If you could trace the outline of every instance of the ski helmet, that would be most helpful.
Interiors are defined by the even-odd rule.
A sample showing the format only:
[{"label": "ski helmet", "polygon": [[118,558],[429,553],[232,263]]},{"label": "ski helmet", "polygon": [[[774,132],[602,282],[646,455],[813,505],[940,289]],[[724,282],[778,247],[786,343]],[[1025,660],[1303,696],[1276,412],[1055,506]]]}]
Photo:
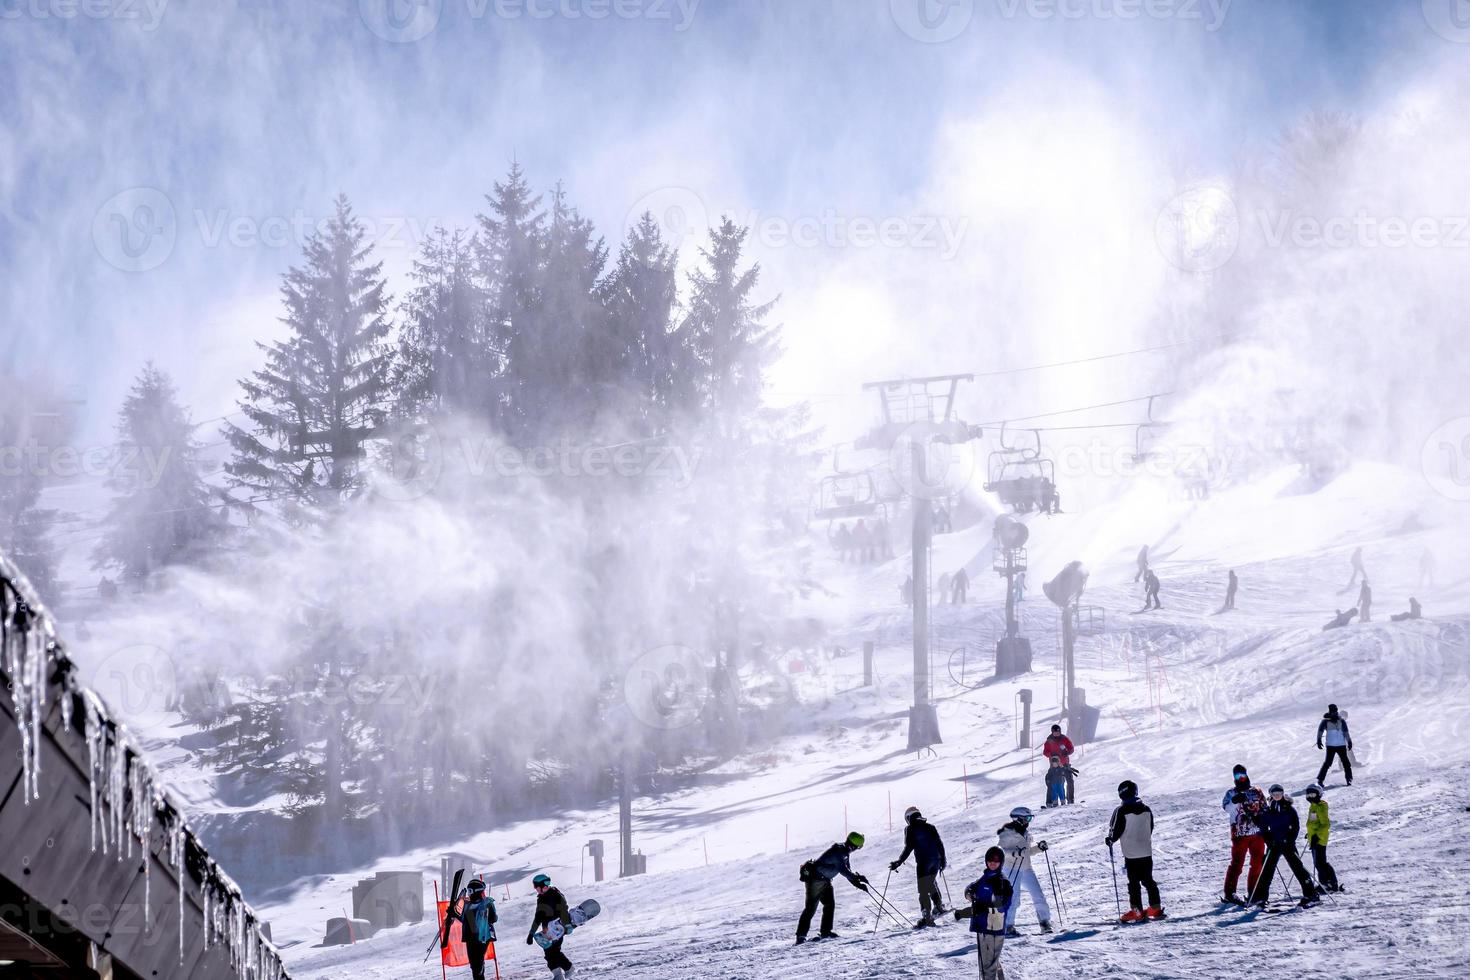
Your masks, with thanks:
[{"label": "ski helmet", "polygon": [[467,883],[467,891],[472,894],[485,892],[486,888],[484,881],[477,877]]},{"label": "ski helmet", "polygon": [[1004,851],[998,846],[992,846],[985,852],[985,862],[995,861],[1003,863],[1005,859]]},{"label": "ski helmet", "polygon": [[1280,784],[1272,784],[1269,788],[1268,792],[1273,795],[1277,793],[1285,793],[1284,787]]},{"label": "ski helmet", "polygon": [[904,813],[904,819],[906,823],[916,817],[921,817],[922,815],[919,809],[914,806],[909,806]]},{"label": "ski helmet", "polygon": [[1053,724],[1051,727],[1051,733],[1061,733],[1061,726],[1058,724]]},{"label": "ski helmet", "polygon": [[849,846],[858,849],[862,848],[865,843],[865,837],[860,833],[855,831],[848,834],[846,841]]},{"label": "ski helmet", "polygon": [[1305,795],[1310,799],[1320,798],[1322,792],[1321,787],[1316,784],[1312,784],[1305,789]]},{"label": "ski helmet", "polygon": [[1028,807],[1022,806],[1014,807],[1010,814],[1011,819],[1023,822],[1028,822],[1033,819],[1033,813]]},{"label": "ski helmet", "polygon": [[1130,799],[1138,795],[1138,788],[1135,782],[1131,780],[1124,780],[1118,786],[1118,794],[1121,799],[1126,800]]},{"label": "ski helmet", "polygon": [[1242,764],[1236,764],[1233,768],[1233,775],[1239,777],[1247,774],[1247,768]]},{"label": "ski helmet", "polygon": [[542,874],[538,874],[532,879],[533,887],[549,887],[551,884],[551,880],[549,876],[543,873]]}]

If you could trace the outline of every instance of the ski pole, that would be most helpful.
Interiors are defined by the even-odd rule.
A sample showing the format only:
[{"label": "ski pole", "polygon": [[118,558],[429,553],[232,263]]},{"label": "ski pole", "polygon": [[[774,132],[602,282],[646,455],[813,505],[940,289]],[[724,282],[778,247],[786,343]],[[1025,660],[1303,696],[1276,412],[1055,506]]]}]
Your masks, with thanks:
[{"label": "ski pole", "polygon": [[941,869],[940,876],[944,884],[947,900],[948,900],[950,909],[953,909],[954,905],[952,898],[952,894],[948,885],[947,877]]},{"label": "ski pole", "polygon": [[1061,902],[1058,896],[1056,877],[1050,861],[1048,852],[1044,851],[1042,852],[1046,860],[1047,868],[1052,891],[1054,904],[1057,906],[1058,919],[1062,918],[1063,910]]},{"label": "ski pole", "polygon": [[[1323,887],[1319,879],[1314,874],[1313,879],[1313,884],[1318,896],[1326,895],[1328,899],[1334,906],[1337,904],[1335,899],[1329,891]],[[1298,861],[1302,861],[1300,850],[1297,848]],[[1315,869],[1315,861],[1314,863],[1314,871]]]},{"label": "ski pole", "polygon": [[1280,870],[1279,863],[1275,870],[1276,871],[1277,880],[1281,883],[1288,900],[1295,900],[1286,881],[1284,876]]},{"label": "ski pole", "polygon": [[[882,918],[881,910],[875,919],[874,933],[876,934]],[[893,873],[891,869],[883,889],[883,894],[886,898],[886,893]]]},{"label": "ski pole", "polygon": [[895,922],[906,927],[914,925],[899,914],[899,912],[894,905],[883,897],[880,901],[880,905]]},{"label": "ski pole", "polygon": [[1112,845],[1107,845],[1109,854],[1115,893],[1115,901],[1116,913],[1119,919],[1121,919],[1121,902],[1117,879],[1116,866]]}]

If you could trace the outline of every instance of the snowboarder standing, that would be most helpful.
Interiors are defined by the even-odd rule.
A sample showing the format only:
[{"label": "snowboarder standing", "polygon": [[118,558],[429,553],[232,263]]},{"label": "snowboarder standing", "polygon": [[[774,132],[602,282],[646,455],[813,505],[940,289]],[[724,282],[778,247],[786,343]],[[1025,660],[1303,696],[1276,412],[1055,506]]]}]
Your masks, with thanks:
[{"label": "snowboarder standing", "polygon": [[969,582],[969,576],[962,566],[954,575],[952,582],[952,603],[958,605],[965,604]]},{"label": "snowboarder standing", "polygon": [[1371,614],[1372,592],[1368,581],[1365,576],[1361,585],[1358,602],[1360,613],[1360,622],[1366,623],[1371,621]]},{"label": "snowboarder standing", "polygon": [[1309,811],[1307,825],[1307,836],[1318,881],[1326,891],[1335,892],[1341,889],[1334,869],[1327,860],[1327,847],[1330,831],[1330,819],[1327,801],[1322,798],[1321,788],[1314,784],[1306,789],[1305,794],[1309,804]]},{"label": "snowboarder standing", "polygon": [[1248,855],[1250,864],[1247,882],[1248,892],[1253,892],[1257,884],[1264,860],[1266,847],[1257,819],[1264,809],[1266,801],[1260,790],[1252,786],[1245,765],[1235,765],[1233,786],[1225,792],[1222,807],[1231,820],[1231,858],[1224,883],[1224,900],[1239,905],[1247,904],[1237,894],[1239,878]]},{"label": "snowboarder standing", "polygon": [[1137,571],[1135,576],[1134,583],[1136,584],[1149,572],[1149,547],[1145,544],[1140,550],[1137,556]]},{"label": "snowboarder standing", "polygon": [[[535,942],[535,933],[555,921],[559,921],[569,931],[573,924],[567,902],[560,890],[552,886],[551,878],[543,873],[533,877],[533,887],[538,897],[532,925],[526,940],[527,946]],[[564,937],[556,940],[544,949],[544,953],[547,966],[554,980],[568,980],[574,972],[573,964],[562,951]]]},{"label": "snowboarder standing", "polygon": [[[1042,933],[1053,932],[1046,896],[1031,863],[1031,856],[1048,848],[1047,842],[1043,840],[1033,845],[1028,829],[1034,814],[1028,807],[1015,807],[1010,813],[1011,821],[998,829],[998,844],[1010,862],[1007,875],[1013,889],[1023,884],[1032,899]],[[1019,936],[1013,925],[1020,903],[1013,899],[1006,912],[1005,925],[1007,936]]]},{"label": "snowboarder standing", "polygon": [[1014,891],[1004,872],[1005,853],[999,846],[992,846],[985,854],[985,872],[965,889],[965,897],[972,903],[968,909],[958,909],[954,912],[956,919],[971,918],[970,929],[977,937],[977,949],[982,980],[1005,980],[1005,974],[999,962],[1006,933],[1006,918],[1013,903]]},{"label": "snowboarder standing", "polygon": [[1317,891],[1301,860],[1296,844],[1301,829],[1299,817],[1290,797],[1280,784],[1270,786],[1271,801],[1261,814],[1260,823],[1267,840],[1268,849],[1262,878],[1258,883],[1259,893],[1253,891],[1252,898],[1256,905],[1263,907],[1268,903],[1271,881],[1280,860],[1284,859],[1300,885],[1302,893],[1300,904],[1305,907],[1317,902]]},{"label": "snowboarder standing", "polygon": [[1227,589],[1223,610],[1235,610],[1235,600],[1238,588],[1238,578],[1234,569],[1230,569],[1228,574]]},{"label": "snowboarder standing", "polygon": [[476,877],[468,883],[463,901],[452,906],[446,916],[446,927],[441,946],[447,945],[448,937],[447,923],[458,919],[462,924],[461,933],[466,949],[473,980],[485,980],[484,965],[487,951],[496,938],[494,926],[498,919],[494,901],[487,893],[483,879]]},{"label": "snowboarder standing", "polygon": [[[1132,780],[1125,780],[1117,786],[1121,805],[1114,810],[1105,842],[1110,849],[1116,843],[1121,846],[1127,878],[1130,910],[1122,915],[1121,922],[1128,923],[1164,917],[1158,887],[1152,875],[1152,861],[1151,838],[1154,822],[1151,810],[1139,799],[1137,785]],[[1141,901],[1146,889],[1149,902],[1146,910]]]},{"label": "snowboarder standing", "polygon": [[823,910],[819,938],[837,938],[833,928],[835,909],[833,882],[838,875],[845,877],[854,887],[867,892],[869,887],[868,879],[851,870],[850,857],[853,852],[862,848],[866,839],[859,832],[851,832],[845,840],[834,844],[819,857],[803,864],[800,870],[800,878],[806,886],[805,905],[797,926],[796,944],[800,945],[806,940],[817,905],[821,904]]},{"label": "snowboarder standing", "polygon": [[948,864],[942,840],[936,828],[924,819],[917,807],[909,806],[905,812],[905,846],[899,857],[889,865],[891,871],[897,871],[911,853],[915,856],[919,898],[922,914],[917,927],[935,926],[934,916],[944,914],[945,909],[938,885],[938,877]]},{"label": "snowboarder standing", "polygon": [[1070,766],[1070,756],[1075,750],[1073,743],[1062,731],[1060,724],[1052,724],[1050,733],[1045,741],[1042,754],[1047,757],[1060,756],[1062,766],[1066,773],[1066,801],[1070,804],[1075,802],[1075,777],[1077,770]]},{"label": "snowboarder standing", "polygon": [[1162,609],[1159,598],[1160,580],[1151,568],[1146,573],[1144,578],[1145,588],[1145,604],[1144,609]]},{"label": "snowboarder standing", "polygon": [[1352,575],[1344,591],[1352,585],[1356,583],[1360,575],[1366,580],[1366,573],[1363,561],[1363,549],[1359,545],[1351,555]]},{"label": "snowboarder standing", "polygon": [[1353,781],[1352,768],[1348,753],[1353,746],[1346,718],[1340,715],[1336,704],[1330,704],[1319,725],[1316,743],[1319,750],[1324,748],[1324,737],[1326,744],[1326,755],[1317,779],[1317,785],[1325,785],[1325,781],[1335,756],[1341,760],[1347,786],[1351,786]]}]

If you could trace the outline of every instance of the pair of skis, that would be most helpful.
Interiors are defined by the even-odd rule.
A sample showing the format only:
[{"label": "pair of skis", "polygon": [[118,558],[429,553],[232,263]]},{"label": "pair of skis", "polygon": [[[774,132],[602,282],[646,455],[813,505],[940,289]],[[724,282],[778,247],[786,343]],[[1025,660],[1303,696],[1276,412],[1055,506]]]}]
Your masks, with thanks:
[{"label": "pair of skis", "polygon": [[451,889],[449,895],[449,902],[444,915],[439,923],[434,939],[426,951],[423,962],[427,962],[435,947],[438,946],[441,950],[448,945],[448,928],[455,904],[460,896],[460,887],[465,871],[462,867],[455,872]]}]

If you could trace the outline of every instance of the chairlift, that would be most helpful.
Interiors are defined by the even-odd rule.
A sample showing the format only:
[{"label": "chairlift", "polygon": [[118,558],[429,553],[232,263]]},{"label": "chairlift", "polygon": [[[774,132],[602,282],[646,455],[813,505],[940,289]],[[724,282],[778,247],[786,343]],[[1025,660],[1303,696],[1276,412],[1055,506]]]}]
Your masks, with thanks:
[{"label": "chairlift", "polygon": [[1135,451],[1132,458],[1135,465],[1140,465],[1151,461],[1157,457],[1157,432],[1168,429],[1169,423],[1155,419],[1153,414],[1156,395],[1149,395],[1147,403],[1147,421],[1138,426],[1135,433]]},{"label": "chairlift", "polygon": [[878,512],[881,505],[871,473],[865,472],[837,474],[824,477],[820,482],[813,508],[813,517],[830,521],[872,515]]},{"label": "chairlift", "polygon": [[1006,442],[1006,426],[1003,422],[999,437],[999,448],[990,453],[987,462],[987,479],[983,489],[997,495],[1003,504],[1020,513],[1046,509],[1056,490],[1054,464],[1052,460],[1042,454],[1040,429],[1033,429],[1034,445],[1012,444]]}]

